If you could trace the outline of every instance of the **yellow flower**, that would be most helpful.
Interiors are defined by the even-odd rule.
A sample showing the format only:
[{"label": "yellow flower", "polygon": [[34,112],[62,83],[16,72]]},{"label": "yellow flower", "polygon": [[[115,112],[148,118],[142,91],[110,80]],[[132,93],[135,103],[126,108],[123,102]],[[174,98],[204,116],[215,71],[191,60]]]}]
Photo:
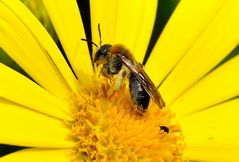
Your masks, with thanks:
[{"label": "yellow flower", "polygon": [[[66,54],[71,69],[62,54],[46,31],[31,13],[17,0],[0,0],[0,47],[5,51],[31,76],[32,81],[2,64],[0,66],[0,143],[20,146],[31,147],[5,156],[0,158],[0,162],[37,161],[55,161],[59,162],[82,161],[178,161],[186,160],[199,161],[237,161],[239,148],[237,124],[238,120],[236,108],[239,104],[238,96],[239,88],[237,72],[239,67],[238,61],[239,57],[235,56],[226,62],[222,61],[238,44],[239,28],[239,1],[235,0],[194,0],[182,0],[177,7],[156,44],[145,66],[145,70],[156,85],[160,85],[159,89],[166,103],[166,107],[161,110],[151,102],[147,112],[141,116],[137,114],[131,100],[127,87],[123,86],[116,92],[112,91],[112,85],[111,81],[94,76],[91,60],[86,43],[80,40],[86,37],[77,4],[74,0],[53,1],[49,0],[43,0],[45,6]],[[93,42],[99,42],[96,24],[101,23],[101,30],[104,43],[121,43],[126,45],[133,53],[138,62],[142,62],[145,54],[153,27],[157,4],[156,1],[128,1],[90,1]],[[159,128],[163,126],[169,127],[169,132]]]}]

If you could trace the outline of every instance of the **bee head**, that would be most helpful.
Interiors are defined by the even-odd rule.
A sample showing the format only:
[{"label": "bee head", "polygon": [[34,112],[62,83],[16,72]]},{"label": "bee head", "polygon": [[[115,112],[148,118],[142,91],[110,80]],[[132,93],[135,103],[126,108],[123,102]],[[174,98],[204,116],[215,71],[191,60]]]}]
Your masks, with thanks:
[{"label": "bee head", "polygon": [[103,44],[105,45],[100,46],[98,50],[96,51],[93,61],[95,63],[98,65],[99,64],[101,64],[105,62],[108,54],[112,46],[113,45],[107,44]]},{"label": "bee head", "polygon": [[80,39],[82,40],[90,43],[98,48],[98,49],[95,54],[93,59],[93,63],[96,63],[96,67],[97,66],[100,64],[102,64],[106,62],[107,56],[112,46],[113,45],[107,44],[102,45],[102,40],[101,35],[100,24],[98,24],[98,29],[100,41],[99,47],[97,44],[90,40],[86,39]]}]

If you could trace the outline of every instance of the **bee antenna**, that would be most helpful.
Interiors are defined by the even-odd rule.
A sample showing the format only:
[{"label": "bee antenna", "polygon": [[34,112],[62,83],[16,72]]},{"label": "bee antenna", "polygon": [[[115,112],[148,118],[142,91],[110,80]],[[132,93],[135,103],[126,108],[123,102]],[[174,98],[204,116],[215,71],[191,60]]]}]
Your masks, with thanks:
[{"label": "bee antenna", "polygon": [[80,40],[88,42],[92,44],[98,48],[98,45],[90,40],[86,39],[82,39]]},{"label": "bee antenna", "polygon": [[102,44],[102,39],[101,35],[100,24],[98,24],[98,29],[100,40],[100,47]]}]

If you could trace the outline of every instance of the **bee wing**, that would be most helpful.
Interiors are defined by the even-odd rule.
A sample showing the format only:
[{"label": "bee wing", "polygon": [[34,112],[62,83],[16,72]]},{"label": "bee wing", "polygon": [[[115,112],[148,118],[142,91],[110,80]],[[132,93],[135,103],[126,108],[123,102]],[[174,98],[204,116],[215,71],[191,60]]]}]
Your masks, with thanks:
[{"label": "bee wing", "polygon": [[142,85],[146,91],[157,105],[161,108],[165,107],[165,104],[160,94],[154,84],[149,77],[142,68],[142,66],[135,61],[130,59],[123,55],[120,55],[121,60],[123,61],[124,65],[128,67],[129,70],[135,75],[138,80]]}]

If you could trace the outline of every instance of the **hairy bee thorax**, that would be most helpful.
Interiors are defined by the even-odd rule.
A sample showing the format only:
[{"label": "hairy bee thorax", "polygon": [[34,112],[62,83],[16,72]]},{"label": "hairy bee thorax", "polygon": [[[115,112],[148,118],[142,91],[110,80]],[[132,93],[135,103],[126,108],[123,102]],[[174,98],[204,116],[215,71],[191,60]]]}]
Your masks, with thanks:
[{"label": "hairy bee thorax", "polygon": [[133,59],[133,56],[129,49],[127,49],[124,45],[120,44],[116,44],[114,45],[110,48],[109,55],[115,55],[120,54],[125,56],[129,59]]}]

